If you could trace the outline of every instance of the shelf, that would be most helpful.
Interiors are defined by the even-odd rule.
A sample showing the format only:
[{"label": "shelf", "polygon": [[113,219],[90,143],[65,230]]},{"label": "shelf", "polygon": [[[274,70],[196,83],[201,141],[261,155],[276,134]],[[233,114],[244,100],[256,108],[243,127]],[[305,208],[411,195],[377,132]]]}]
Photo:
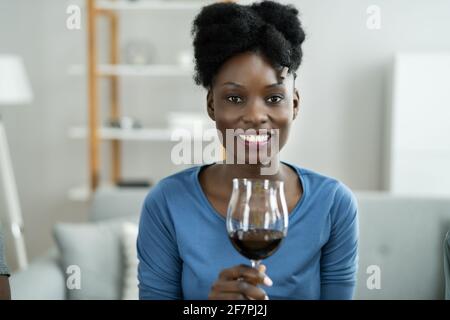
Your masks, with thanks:
[{"label": "shelf", "polygon": [[[67,198],[71,201],[78,202],[85,202],[89,201],[92,197],[93,193],[90,188],[86,185],[81,184],[81,185],[73,187],[68,190],[66,194]],[[105,183],[96,188],[97,190],[101,190],[101,192],[105,192],[110,193],[114,192],[117,193],[135,192],[138,190],[148,190],[152,186],[146,187],[126,187],[116,186],[112,184],[107,184]]]},{"label": "shelf", "polygon": [[[176,65],[129,65],[124,64],[116,65],[103,64],[99,66],[97,71],[99,76],[146,76],[150,77],[169,76],[193,76],[193,68]],[[68,75],[86,75],[86,66],[82,65],[73,65],[68,68]]]},{"label": "shelf", "polygon": [[77,187],[72,188],[67,192],[67,196],[69,200],[79,202],[83,202],[88,201],[91,195],[91,192],[88,186],[79,186]]},{"label": "shelf", "polygon": [[[99,130],[100,139],[105,140],[139,141],[171,141],[172,130],[167,128],[153,128],[131,129],[110,128],[106,127],[101,127]],[[87,127],[73,127],[69,129],[68,134],[69,138],[76,139],[85,139],[87,136]],[[194,140],[203,140],[196,137],[194,137]]]},{"label": "shelf", "polygon": [[[101,127],[99,130],[100,139],[107,140],[136,140],[159,141],[170,141],[171,135],[171,130],[167,129],[144,129],[146,128],[138,129],[125,129],[115,128]],[[73,139],[83,139],[87,137],[87,127],[73,127],[69,129],[69,137]]]},{"label": "shelf", "polygon": [[97,9],[112,10],[124,11],[137,10],[199,10],[203,6],[209,4],[214,2],[212,1],[164,1],[158,0],[136,1],[126,1],[122,0],[118,1],[113,1],[101,0],[97,2]]},{"label": "shelf", "polygon": [[[90,189],[87,185],[78,185],[80,186],[73,187],[68,190],[67,195],[68,199],[72,201],[79,202],[84,202],[88,201],[91,197],[92,193]],[[109,190],[119,190],[120,188],[111,184],[105,184],[100,186],[99,185],[98,189]]]}]

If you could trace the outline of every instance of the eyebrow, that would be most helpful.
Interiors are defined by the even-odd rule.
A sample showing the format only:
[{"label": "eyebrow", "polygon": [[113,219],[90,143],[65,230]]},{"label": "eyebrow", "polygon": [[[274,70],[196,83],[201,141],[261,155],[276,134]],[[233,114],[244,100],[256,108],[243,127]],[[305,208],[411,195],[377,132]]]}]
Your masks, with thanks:
[{"label": "eyebrow", "polygon": [[[226,82],[222,84],[222,86],[231,85],[231,86],[240,87],[244,87],[243,85],[233,82]],[[265,86],[265,88],[269,88],[274,87],[283,86],[283,83],[275,83]]]}]

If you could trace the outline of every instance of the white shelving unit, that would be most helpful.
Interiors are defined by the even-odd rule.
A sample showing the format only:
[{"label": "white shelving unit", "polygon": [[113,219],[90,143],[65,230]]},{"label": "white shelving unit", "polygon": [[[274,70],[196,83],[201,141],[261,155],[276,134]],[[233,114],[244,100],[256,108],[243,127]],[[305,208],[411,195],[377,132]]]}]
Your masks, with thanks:
[{"label": "white shelving unit", "polygon": [[[69,200],[77,202],[83,202],[88,201],[91,195],[91,193],[90,189],[88,185],[79,185],[81,186],[74,187],[70,189],[67,193],[67,196]],[[105,185],[107,184],[99,186],[103,189],[116,189],[118,188],[112,185]]]},{"label": "white shelving unit", "polygon": [[112,10],[123,11],[127,11],[158,10],[195,10],[199,9],[204,5],[208,3],[212,3],[215,1],[174,1],[168,0],[164,1],[160,0],[152,0],[130,1],[115,1],[101,0],[97,2],[97,6],[99,9]]},{"label": "white shelving unit", "polygon": [[90,199],[91,194],[89,186],[85,185],[87,186],[80,186],[74,187],[68,190],[67,194],[67,198],[72,201],[80,202],[84,202]]},{"label": "white shelving unit", "polygon": [[[117,128],[99,127],[99,133],[100,139],[104,140],[141,141],[170,141],[171,137],[171,130],[169,129],[144,128],[140,129],[123,129]],[[73,139],[85,139],[88,134],[87,127],[73,127],[69,129],[68,136]]]},{"label": "white shelving unit", "polygon": [[[106,77],[110,76],[147,77],[188,77],[193,75],[193,68],[177,65],[126,65],[124,64],[118,65],[103,64],[98,66],[97,73],[101,76]],[[68,75],[86,75],[86,65],[73,65],[68,68]]]},{"label": "white shelving unit", "polygon": [[[85,0],[87,41],[87,59],[86,64],[68,66],[67,74],[77,76],[86,76],[88,93],[88,122],[83,126],[68,128],[68,137],[72,139],[85,139],[88,145],[88,164],[89,176],[85,186],[73,188],[68,193],[69,198],[73,200],[87,200],[93,191],[100,186],[108,186],[113,187],[122,181],[121,170],[121,150],[122,142],[129,141],[160,141],[171,142],[172,130],[168,128],[157,128],[125,129],[106,127],[102,125],[106,119],[118,121],[121,116],[119,78],[125,77],[192,77],[194,69],[190,63],[168,64],[134,65],[122,64],[119,57],[120,49],[119,29],[122,13],[126,12],[130,14],[140,12],[147,13],[151,11],[157,14],[188,10],[190,15],[204,6],[221,0],[134,0]],[[105,178],[101,176],[101,145],[104,141],[110,143],[111,179],[109,184],[105,183]],[[107,61],[99,61],[100,46],[98,24],[99,19],[106,20],[108,28],[106,36],[110,39],[107,48]],[[101,107],[104,94],[100,94],[100,82],[105,82],[109,84],[108,110],[109,116],[101,115]],[[202,138],[193,136],[194,141]],[[158,30],[154,32],[164,32],[164,30]]]},{"label": "white shelving unit", "polygon": [[[110,140],[133,141],[175,141],[171,138],[174,131],[170,129],[164,128],[151,128],[129,129],[112,128],[104,127],[99,127],[99,135],[102,140]],[[68,134],[69,138],[74,139],[86,139],[88,132],[86,127],[73,127],[69,129]],[[202,137],[198,137],[193,135],[186,135],[186,138],[191,138],[194,140],[202,140]]]}]

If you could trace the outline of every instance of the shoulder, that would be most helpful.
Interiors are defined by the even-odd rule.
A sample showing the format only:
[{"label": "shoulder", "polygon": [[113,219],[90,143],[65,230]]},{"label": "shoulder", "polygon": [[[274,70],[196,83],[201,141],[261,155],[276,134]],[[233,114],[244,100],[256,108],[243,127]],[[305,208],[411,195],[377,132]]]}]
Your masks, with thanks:
[{"label": "shoulder", "polygon": [[332,223],[338,223],[346,221],[350,223],[356,218],[358,210],[357,200],[351,189],[343,182],[335,178],[331,177],[308,170],[309,176],[316,181],[316,191],[318,194],[322,194],[320,198],[324,199],[328,199],[330,209],[329,213]]},{"label": "shoulder", "polygon": [[309,194],[310,198],[319,201],[324,201],[329,203],[332,211],[340,210],[346,207],[349,209],[356,211],[357,209],[357,203],[355,195],[349,187],[343,182],[333,177],[305,168],[300,167],[295,165],[289,164],[296,169],[304,186],[304,187]]},{"label": "shoulder", "polygon": [[167,201],[167,197],[172,197],[178,195],[186,195],[186,192],[192,192],[195,182],[199,168],[199,166],[195,166],[180,171],[166,177],[162,179],[154,186],[150,189],[145,199],[145,204],[148,205],[160,204],[165,201]]},{"label": "shoulder", "polygon": [[315,171],[310,169],[298,166],[294,164],[284,162],[296,170],[302,183],[306,184],[305,188],[309,186],[310,191],[317,192],[317,191],[325,193],[339,196],[343,195],[352,196],[351,190],[342,182],[335,178]]},{"label": "shoulder", "polygon": [[140,222],[141,226],[149,227],[151,225],[159,229],[162,225],[166,229],[173,230],[174,215],[173,208],[184,208],[188,193],[189,192],[194,192],[193,183],[195,182],[194,177],[196,177],[198,167],[192,167],[173,174],[162,179],[150,189],[146,196],[141,209]]}]

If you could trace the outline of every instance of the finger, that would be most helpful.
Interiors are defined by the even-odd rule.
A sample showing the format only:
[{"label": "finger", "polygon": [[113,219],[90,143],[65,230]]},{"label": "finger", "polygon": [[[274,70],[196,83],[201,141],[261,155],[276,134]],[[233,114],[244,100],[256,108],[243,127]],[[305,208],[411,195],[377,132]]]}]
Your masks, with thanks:
[{"label": "finger", "polygon": [[212,292],[208,298],[210,300],[247,300],[247,299],[242,293],[234,292]]},{"label": "finger", "polygon": [[235,281],[220,281],[215,284],[213,289],[221,292],[240,293],[247,297],[248,299],[257,300],[262,300],[266,299],[267,294],[264,290],[260,288],[245,281],[233,280]]},{"label": "finger", "polygon": [[235,280],[239,278],[241,278],[245,276],[249,278],[250,279],[259,278],[263,279],[263,274],[261,274],[258,270],[254,269],[249,266],[245,265],[240,265],[232,267],[222,270],[222,271],[219,275],[219,279],[226,280]]},{"label": "finger", "polygon": [[240,265],[235,267],[225,269],[219,274],[219,279],[224,280],[236,280],[243,277],[246,281],[251,283],[255,285],[258,284],[264,284],[270,286],[272,283],[271,279],[269,278],[263,273],[256,269],[249,266],[244,265]]}]

